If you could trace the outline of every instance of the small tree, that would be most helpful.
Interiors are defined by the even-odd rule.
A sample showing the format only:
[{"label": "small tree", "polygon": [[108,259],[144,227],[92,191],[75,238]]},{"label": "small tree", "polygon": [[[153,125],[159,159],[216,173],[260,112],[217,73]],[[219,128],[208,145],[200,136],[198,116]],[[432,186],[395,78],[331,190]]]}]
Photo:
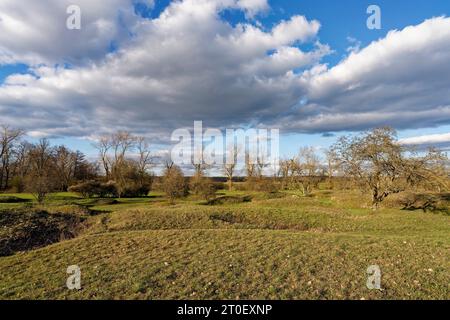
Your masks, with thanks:
[{"label": "small tree", "polygon": [[239,146],[235,146],[234,141],[227,146],[226,154],[226,158],[224,162],[223,169],[224,174],[227,178],[228,186],[229,191],[232,191],[233,187],[233,180],[236,174],[237,168],[238,155],[239,155],[241,151],[241,147]]},{"label": "small tree", "polygon": [[55,173],[54,175],[55,169],[54,156],[53,151],[47,139],[41,139],[37,145],[33,146],[30,151],[29,158],[31,168],[26,180],[27,182],[27,188],[35,197],[39,203],[43,202],[47,194],[55,190],[57,183]]},{"label": "small tree", "polygon": [[194,175],[190,180],[190,184],[189,188],[192,193],[201,197],[205,200],[207,201],[215,197],[216,192],[216,188],[213,182],[209,178],[205,177],[202,175]]},{"label": "small tree", "polygon": [[336,153],[333,149],[329,149],[325,151],[326,163],[326,171],[328,182],[328,186],[331,190],[332,189],[334,188],[333,177],[335,174],[338,168],[338,158]]},{"label": "small tree", "polygon": [[175,201],[175,199],[184,197],[187,195],[188,191],[187,185],[185,181],[184,175],[181,169],[177,165],[173,165],[166,168],[164,172],[162,183],[163,189],[172,205]]}]

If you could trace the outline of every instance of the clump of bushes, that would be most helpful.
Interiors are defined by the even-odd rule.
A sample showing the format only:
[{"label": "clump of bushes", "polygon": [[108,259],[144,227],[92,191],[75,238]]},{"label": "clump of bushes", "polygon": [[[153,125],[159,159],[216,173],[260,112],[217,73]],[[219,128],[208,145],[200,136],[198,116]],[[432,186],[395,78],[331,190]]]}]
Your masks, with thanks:
[{"label": "clump of bushes", "polygon": [[80,195],[85,198],[91,198],[96,196],[99,197],[118,197],[117,187],[114,181],[110,181],[105,183],[97,181],[86,181],[88,182],[83,182],[79,184],[69,187],[68,191],[76,193]]},{"label": "clump of bushes", "polygon": [[407,191],[394,195],[387,199],[383,202],[383,206],[389,208],[401,208],[408,211],[421,210],[424,212],[437,212],[450,213],[450,194],[442,193],[430,193],[426,192],[420,193]]},{"label": "clump of bushes", "polygon": [[442,211],[449,212],[449,207],[445,200],[446,197],[439,194],[430,194],[426,193],[422,194],[412,193],[406,193],[399,199],[404,210],[423,210],[424,212],[431,211]]},{"label": "clump of bushes", "polygon": [[184,175],[181,169],[178,166],[174,165],[165,169],[162,181],[162,187],[171,204],[175,203],[175,199],[184,197],[188,195],[188,185],[185,180]]},{"label": "clump of bushes", "polygon": [[278,192],[279,188],[279,186],[277,182],[273,179],[269,178],[254,178],[246,181],[247,189],[250,190],[262,192],[267,193],[274,193]]},{"label": "clump of bushes", "polygon": [[207,201],[208,201],[214,198],[216,194],[217,189],[217,185],[210,179],[206,177],[200,175],[196,175],[191,178],[191,179],[189,188],[191,193],[198,196]]},{"label": "clump of bushes", "polygon": [[131,183],[126,185],[125,186],[120,194],[121,197],[129,198],[136,197],[143,197],[147,196],[150,191],[150,186],[146,185],[142,185],[135,183]]}]

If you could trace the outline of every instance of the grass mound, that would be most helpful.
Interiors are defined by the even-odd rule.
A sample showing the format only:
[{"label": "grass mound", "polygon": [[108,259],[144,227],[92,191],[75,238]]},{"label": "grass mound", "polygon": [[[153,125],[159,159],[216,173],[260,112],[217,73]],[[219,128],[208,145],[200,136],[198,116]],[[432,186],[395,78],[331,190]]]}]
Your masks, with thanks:
[{"label": "grass mound", "polygon": [[[0,298],[11,299],[363,299],[448,299],[450,278],[448,256],[450,245],[450,217],[440,212],[431,214],[420,209],[403,210],[399,202],[374,212],[366,203],[370,202],[370,196],[357,191],[336,190],[332,191],[318,191],[306,198],[296,191],[288,191],[276,196],[253,192],[223,192],[219,195],[233,199],[240,198],[239,202],[224,202],[220,205],[204,205],[203,201],[189,197],[169,206],[164,197],[132,198],[121,198],[117,204],[108,200],[102,205],[96,203],[102,199],[54,200],[64,198],[65,194],[59,194],[43,206],[33,208],[28,203],[4,204],[0,213],[0,236],[2,249],[6,239],[15,240],[19,251],[22,244],[27,250],[34,246],[38,249],[0,258]],[[82,270],[82,290],[71,291],[65,287],[67,266],[76,264]],[[382,273],[382,291],[367,290],[367,266],[378,264]],[[42,233],[33,233],[33,230],[51,230],[51,239],[41,239]],[[440,194],[439,198],[448,209],[448,196]],[[248,193],[253,199],[249,202],[241,201]],[[13,211],[11,206],[32,212]],[[58,242],[62,238],[74,238],[70,240]],[[25,244],[27,239],[32,239],[32,243]]]},{"label": "grass mound", "polygon": [[10,210],[0,212],[0,224],[2,227],[0,230],[0,256],[5,256],[13,254],[19,251],[30,250],[41,247],[66,239],[75,237],[79,231],[84,218],[76,214],[58,213],[50,213],[46,211],[38,210]]},{"label": "grass mound", "polygon": [[[0,297],[7,299],[218,299],[432,299],[448,299],[448,285],[450,278],[448,271],[448,243],[435,242],[420,238],[325,234],[319,237],[315,234],[301,232],[265,230],[147,230],[143,231],[117,232],[83,236],[19,255],[1,258]],[[73,291],[68,290],[64,284],[67,278],[66,267],[75,263],[82,271],[82,289]],[[382,272],[382,291],[366,289],[367,267],[374,264],[379,265]]]}]

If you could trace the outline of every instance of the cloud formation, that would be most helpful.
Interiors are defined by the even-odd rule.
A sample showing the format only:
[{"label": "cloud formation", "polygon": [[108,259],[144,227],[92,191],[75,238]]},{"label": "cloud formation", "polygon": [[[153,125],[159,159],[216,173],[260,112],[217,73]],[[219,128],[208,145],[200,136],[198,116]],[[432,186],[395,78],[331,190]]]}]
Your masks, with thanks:
[{"label": "cloud formation", "polygon": [[[80,0],[53,0],[29,1],[1,0],[0,5],[0,64],[23,63],[32,65],[43,64],[53,65],[67,63],[76,65],[102,59],[112,46],[120,45],[129,35],[140,21],[140,17],[134,12],[133,3],[138,2],[148,6],[153,6],[153,0],[114,0],[102,1]],[[74,31],[66,28],[66,22],[69,15],[66,9],[71,5],[78,5],[81,10],[81,30]]]},{"label": "cloud formation", "polygon": [[[322,58],[332,52],[331,48],[319,42],[320,22],[297,15],[266,29],[256,21],[258,15],[270,9],[266,0],[187,0],[173,2],[155,19],[141,17],[134,12],[131,0],[114,0],[104,5],[79,0],[88,12],[103,12],[100,16],[87,14],[86,30],[76,36],[54,28],[60,22],[53,8],[45,17],[48,21],[23,22],[23,26],[13,33],[9,17],[17,17],[25,11],[23,2],[6,0],[0,6],[0,34],[0,63],[24,62],[30,65],[30,75],[10,75],[0,87],[0,122],[44,134],[68,136],[87,136],[123,129],[150,136],[157,140],[167,140],[175,127],[192,126],[193,120],[202,120],[206,126],[220,127],[258,125],[275,126],[289,132],[330,132],[365,129],[380,125],[392,125],[398,129],[436,126],[450,123],[450,18],[438,17],[399,31],[391,31],[385,38],[352,52],[343,61],[331,68],[321,63]],[[222,10],[242,10],[248,21],[233,26],[221,18]],[[54,63],[69,61],[74,64],[70,69]],[[111,41],[119,44],[116,51],[109,50]],[[37,12],[44,10],[41,2],[35,4]],[[123,15],[125,24],[117,21],[118,12]],[[104,31],[98,25],[108,26]],[[21,32],[28,29],[35,33]]]},{"label": "cloud formation", "polygon": [[314,67],[315,72],[304,73],[302,79],[307,89],[308,103],[301,107],[296,114],[289,115],[292,130],[325,131],[359,130],[381,125],[391,125],[398,129],[428,127],[442,125],[450,122],[450,41],[450,18],[439,17],[427,20],[418,26],[410,26],[400,31],[392,31],[384,38],[371,44],[357,52],[353,52],[344,60],[330,69],[325,66]]},{"label": "cloud formation", "polygon": [[425,135],[400,139],[399,143],[406,146],[412,146],[422,148],[427,148],[431,146],[435,146],[444,149],[450,150],[450,133],[445,133],[441,134],[437,134]]}]

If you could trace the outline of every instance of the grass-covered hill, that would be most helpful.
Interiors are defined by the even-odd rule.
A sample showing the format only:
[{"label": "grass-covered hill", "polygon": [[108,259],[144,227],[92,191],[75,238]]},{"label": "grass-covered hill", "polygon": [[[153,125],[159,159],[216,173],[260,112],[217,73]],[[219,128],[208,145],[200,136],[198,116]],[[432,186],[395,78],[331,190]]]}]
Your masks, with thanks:
[{"label": "grass-covered hill", "polygon": [[[224,192],[225,200],[208,206],[201,200],[189,198],[170,206],[160,194],[154,193],[146,198],[124,199],[82,199],[74,194],[64,193],[54,194],[43,207],[34,204],[31,196],[26,194],[4,195],[0,198],[1,243],[12,248],[0,257],[0,298],[13,299],[299,299],[450,299],[450,217],[447,212],[448,202],[433,212],[421,210],[404,210],[393,200],[377,213],[366,207],[366,196],[358,192],[338,191],[318,191],[309,197],[303,197],[292,191],[274,194]],[[382,291],[368,290],[366,269],[371,265],[379,265],[382,273]],[[66,286],[68,265],[77,265],[81,268],[82,290],[69,291]],[[50,230],[63,236],[48,242],[38,237],[34,245],[13,247],[14,242]],[[252,201],[236,201],[250,196]],[[2,201],[2,197],[16,200]]]}]

